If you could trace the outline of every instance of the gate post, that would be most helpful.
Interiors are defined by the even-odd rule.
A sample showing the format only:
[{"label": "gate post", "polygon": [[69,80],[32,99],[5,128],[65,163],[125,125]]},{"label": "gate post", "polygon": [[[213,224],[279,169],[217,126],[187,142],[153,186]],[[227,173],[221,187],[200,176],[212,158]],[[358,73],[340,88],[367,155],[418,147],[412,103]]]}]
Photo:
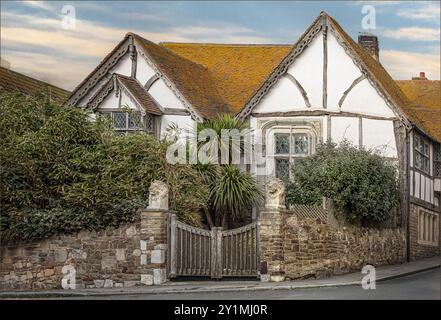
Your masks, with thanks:
[{"label": "gate post", "polygon": [[222,278],[222,227],[213,227],[211,231],[212,234],[211,239],[211,278],[218,279]]},{"label": "gate post", "polygon": [[261,280],[265,280],[263,276],[267,275],[269,281],[283,281],[285,276],[284,267],[284,227],[286,218],[285,195],[285,187],[282,181],[278,179],[273,179],[267,184],[266,193],[266,197],[265,208],[260,212],[259,225],[259,239],[261,266]]},{"label": "gate post", "polygon": [[167,232],[170,213],[168,209],[168,186],[164,183],[160,181],[153,181],[149,189],[149,207],[140,212],[141,222],[140,254],[141,274],[141,283],[150,284],[161,284],[167,281],[167,265],[169,262],[167,258]]}]

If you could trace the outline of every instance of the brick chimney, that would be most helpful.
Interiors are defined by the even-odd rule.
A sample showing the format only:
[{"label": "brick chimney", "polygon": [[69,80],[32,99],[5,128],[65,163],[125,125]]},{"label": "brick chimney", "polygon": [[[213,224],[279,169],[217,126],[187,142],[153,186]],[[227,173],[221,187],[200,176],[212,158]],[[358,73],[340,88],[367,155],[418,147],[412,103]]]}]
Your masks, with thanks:
[{"label": "brick chimney", "polygon": [[412,80],[427,80],[429,79],[425,76],[425,72],[419,72],[419,77],[412,77]]},{"label": "brick chimney", "polygon": [[359,34],[358,39],[358,44],[376,60],[379,61],[379,44],[377,36],[376,36],[372,34],[363,32]]}]

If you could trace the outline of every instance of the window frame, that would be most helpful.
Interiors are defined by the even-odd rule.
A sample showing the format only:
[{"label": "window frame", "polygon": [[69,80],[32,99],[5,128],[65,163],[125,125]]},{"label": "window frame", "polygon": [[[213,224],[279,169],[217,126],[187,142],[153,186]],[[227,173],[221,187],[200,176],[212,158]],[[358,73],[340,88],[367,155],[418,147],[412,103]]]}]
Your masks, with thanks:
[{"label": "window frame", "polygon": [[418,222],[417,229],[417,239],[419,244],[423,245],[438,246],[439,240],[439,214],[420,208],[418,209],[417,224]]},{"label": "window frame", "polygon": [[[316,136],[312,130],[307,128],[299,128],[295,126],[291,126],[290,128],[282,129],[275,129],[272,133],[272,138],[273,146],[272,150],[273,160],[273,175],[278,178],[283,179],[292,179],[292,174],[291,172],[296,160],[304,159],[310,156],[315,152],[316,142]],[[295,137],[299,135],[306,135],[308,138],[308,149],[307,153],[295,153]],[[277,153],[277,136],[281,135],[286,135],[290,138],[288,139],[289,145],[289,153]],[[277,175],[277,160],[287,158],[289,167],[288,169],[289,173],[289,177],[281,177]]]},{"label": "window frame", "polygon": [[[415,133],[414,136],[414,144],[413,148],[414,154],[414,166],[415,168],[423,173],[430,175],[430,144],[428,140],[423,137],[419,134]],[[420,156],[422,160],[421,161],[422,166],[419,166],[417,159],[418,156]],[[427,147],[427,153],[425,153],[425,147]],[[421,148],[420,146],[422,146],[422,150]]]},{"label": "window frame", "polygon": [[441,148],[440,144],[436,143],[434,143],[433,146],[433,176],[439,178],[441,177]]},{"label": "window frame", "polygon": [[[100,116],[110,116],[110,120],[112,121],[113,128],[116,133],[119,134],[125,135],[136,132],[144,132],[148,134],[156,134],[156,122],[155,115],[148,113],[143,113],[139,111],[135,110],[126,111],[124,110],[100,110],[99,113]],[[114,121],[115,114],[125,114],[125,126],[116,128]],[[140,119],[138,126],[131,126],[131,122],[130,115],[135,114],[139,115]],[[151,128],[149,131],[145,126],[146,117],[150,117],[151,121]]]}]

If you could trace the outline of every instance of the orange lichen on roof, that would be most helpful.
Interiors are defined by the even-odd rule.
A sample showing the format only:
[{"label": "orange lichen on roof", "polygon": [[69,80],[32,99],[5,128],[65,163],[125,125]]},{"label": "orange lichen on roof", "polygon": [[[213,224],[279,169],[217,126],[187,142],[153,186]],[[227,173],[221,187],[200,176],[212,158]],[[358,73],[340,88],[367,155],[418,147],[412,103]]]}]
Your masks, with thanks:
[{"label": "orange lichen on roof", "polygon": [[135,37],[136,44],[140,45],[152,60],[157,67],[173,84],[178,90],[201,115],[205,118],[210,118],[222,113],[227,113],[231,112],[229,105],[222,97],[219,93],[215,84],[208,71],[203,65],[193,62],[182,57],[170,50],[145,39],[135,34],[131,34]]},{"label": "orange lichen on roof", "polygon": [[432,81],[428,80],[401,80],[396,82],[405,95],[413,102],[413,105],[409,107],[408,113],[412,113],[414,117],[418,119],[425,130],[432,136],[441,142],[441,81],[439,80]]},{"label": "orange lichen on roof", "polygon": [[12,91],[16,90],[26,95],[35,93],[40,92],[47,92],[51,99],[60,103],[65,101],[70,93],[68,91],[39,80],[30,77],[20,73],[1,67],[0,68],[0,91]]},{"label": "orange lichen on roof", "polygon": [[190,60],[207,68],[212,79],[213,79],[218,91],[222,97],[230,106],[234,113],[238,113],[262,85],[272,72],[289,52],[293,46],[289,45],[240,45],[218,44],[186,43],[160,43],[160,45],[174,52],[185,59]]},{"label": "orange lichen on roof", "polygon": [[[367,70],[374,78],[386,94],[404,115],[410,121],[430,136],[440,141],[440,125],[438,112],[435,108],[430,110],[426,110],[427,114],[423,111],[421,102],[418,102],[416,93],[411,93],[411,89],[406,89],[391,77],[381,64],[377,61],[351,38],[332,17],[327,16],[331,25],[338,33],[342,38],[348,47],[353,50],[360,62],[365,65]],[[421,97],[428,95],[422,99],[427,102],[437,97],[432,98],[430,96],[434,91],[429,92],[421,92]],[[438,107],[439,105],[439,91],[438,93]],[[432,106],[432,108],[437,104],[435,103]],[[406,91],[405,95],[402,89]]]}]

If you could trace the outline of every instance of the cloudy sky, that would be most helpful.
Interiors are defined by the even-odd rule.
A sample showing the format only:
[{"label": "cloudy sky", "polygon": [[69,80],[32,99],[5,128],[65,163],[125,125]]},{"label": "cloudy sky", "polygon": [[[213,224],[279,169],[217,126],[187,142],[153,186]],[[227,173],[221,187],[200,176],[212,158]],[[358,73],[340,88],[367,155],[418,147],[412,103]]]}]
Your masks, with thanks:
[{"label": "cloudy sky", "polygon": [[[191,42],[240,43],[269,43],[292,44],[322,10],[332,15],[355,40],[362,29],[363,6],[373,5],[376,12],[376,30],[368,30],[378,35],[380,43],[380,60],[395,79],[408,79],[423,70],[430,79],[440,79],[440,5],[438,1],[312,1],[308,2],[272,1],[179,1],[144,1],[123,2],[100,1],[1,1],[1,59],[10,63],[11,69],[24,73],[67,89],[73,89],[121,39],[128,30],[137,33],[155,42],[166,41]],[[75,26],[66,22],[65,14],[66,5],[72,5],[75,10]]]}]

